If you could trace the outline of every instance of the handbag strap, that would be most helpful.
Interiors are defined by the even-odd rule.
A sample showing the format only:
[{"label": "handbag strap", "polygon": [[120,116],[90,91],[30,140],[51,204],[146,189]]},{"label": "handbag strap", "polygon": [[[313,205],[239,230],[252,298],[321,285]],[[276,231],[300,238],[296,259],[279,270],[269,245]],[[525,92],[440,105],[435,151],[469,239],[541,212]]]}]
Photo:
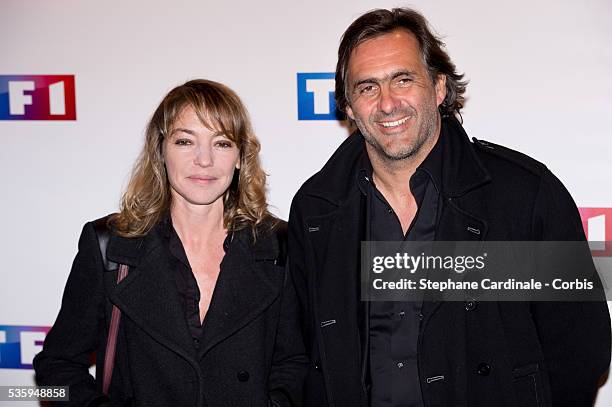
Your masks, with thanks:
[{"label": "handbag strap", "polygon": [[[112,310],[103,367],[103,381],[102,390],[105,395],[109,395],[108,394],[114,366],[119,325],[121,317],[121,311],[114,304]],[[106,271],[115,271],[118,267],[117,285],[128,275],[129,267],[124,264],[119,264],[109,261],[106,256],[106,251],[110,237],[110,231],[107,225],[108,216],[107,217],[94,221],[94,227],[97,237],[100,251]]]},{"label": "handbag strap", "polygon": [[[114,366],[119,324],[121,317],[121,312],[117,306],[113,305],[110,324],[104,361],[103,374],[103,393],[107,396]],[[129,270],[129,266],[120,263],[117,281],[118,285],[127,275]]]}]

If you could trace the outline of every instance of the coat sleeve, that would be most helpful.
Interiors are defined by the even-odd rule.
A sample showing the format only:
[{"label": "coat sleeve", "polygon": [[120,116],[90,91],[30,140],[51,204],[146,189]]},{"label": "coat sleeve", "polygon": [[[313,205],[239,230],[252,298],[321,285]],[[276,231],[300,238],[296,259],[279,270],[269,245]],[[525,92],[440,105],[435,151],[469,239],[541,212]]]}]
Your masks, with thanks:
[{"label": "coat sleeve", "polygon": [[304,242],[305,238],[304,234],[305,226],[299,206],[300,194],[298,193],[293,200],[291,207],[288,226],[288,245],[289,257],[288,261],[290,276],[293,282],[295,288],[298,305],[299,316],[301,327],[305,340],[305,344],[308,354],[312,352],[311,345],[312,334],[310,323],[310,303],[308,299],[308,280],[306,275],[305,254]]},{"label": "coat sleeve", "polygon": [[287,275],[282,296],[282,300],[269,381],[269,394],[274,406],[284,407],[297,406],[302,406],[302,399],[303,383],[308,362],[305,352],[298,317],[298,311],[295,290],[291,278]]},{"label": "coat sleeve", "polygon": [[79,241],[78,250],[64,291],[60,312],[43,345],[43,349],[33,360],[38,385],[51,386],[69,386],[69,406],[80,406],[101,405],[105,399],[88,370],[91,364],[91,355],[98,347],[99,341],[104,340],[104,311],[103,266],[96,235],[92,224],[88,223],[84,227]]},{"label": "coat sleeve", "polygon": [[[551,385],[552,405],[556,407],[565,406],[592,406],[598,387],[598,380],[609,368],[611,347],[610,318],[605,296],[601,292],[601,301],[589,302],[533,302],[532,313],[538,332]],[[544,241],[582,241],[586,240],[577,208],[570,195],[559,180],[546,169],[543,174],[534,210],[533,227],[533,235]],[[592,270],[585,270],[585,275],[594,272],[594,266]]]},{"label": "coat sleeve", "polygon": [[[299,308],[294,283],[287,263],[283,289],[281,297],[281,302],[269,383],[269,394],[271,406],[280,407],[302,406],[302,399],[303,383],[308,362],[305,352],[302,333],[299,318]],[[284,237],[284,243],[286,247],[286,237]]]}]

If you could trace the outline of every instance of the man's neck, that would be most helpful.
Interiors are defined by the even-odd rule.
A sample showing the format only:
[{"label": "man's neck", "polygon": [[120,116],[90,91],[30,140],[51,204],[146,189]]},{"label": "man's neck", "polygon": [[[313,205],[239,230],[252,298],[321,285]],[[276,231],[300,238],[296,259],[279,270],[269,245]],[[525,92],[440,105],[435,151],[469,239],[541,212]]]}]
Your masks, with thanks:
[{"label": "man's neck", "polygon": [[381,192],[395,213],[401,225],[404,236],[408,231],[409,227],[417,213],[418,209],[418,205],[414,197],[410,188],[410,179],[417,169],[430,153],[438,140],[439,131],[436,136],[427,141],[419,150],[415,155],[403,160],[388,160],[376,152],[372,153],[373,148],[366,144],[373,170],[373,179],[377,189]]},{"label": "man's neck", "polygon": [[383,195],[387,198],[400,198],[412,195],[410,190],[409,181],[417,169],[430,153],[440,136],[439,132],[424,144],[415,155],[402,160],[391,160],[383,156],[376,151],[366,142],[366,149],[372,166],[374,182]]}]

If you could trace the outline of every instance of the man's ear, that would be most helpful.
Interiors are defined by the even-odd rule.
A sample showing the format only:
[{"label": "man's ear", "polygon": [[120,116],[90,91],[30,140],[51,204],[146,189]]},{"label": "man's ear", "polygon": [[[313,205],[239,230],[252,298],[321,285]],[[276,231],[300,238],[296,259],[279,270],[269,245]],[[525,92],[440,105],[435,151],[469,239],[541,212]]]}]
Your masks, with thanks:
[{"label": "man's ear", "polygon": [[352,109],[348,104],[345,110],[347,115],[350,119],[354,121],[355,120]]},{"label": "man's ear", "polygon": [[437,77],[435,84],[436,98],[436,102],[437,106],[440,106],[445,99],[447,94],[446,87],[446,75],[440,74]]}]

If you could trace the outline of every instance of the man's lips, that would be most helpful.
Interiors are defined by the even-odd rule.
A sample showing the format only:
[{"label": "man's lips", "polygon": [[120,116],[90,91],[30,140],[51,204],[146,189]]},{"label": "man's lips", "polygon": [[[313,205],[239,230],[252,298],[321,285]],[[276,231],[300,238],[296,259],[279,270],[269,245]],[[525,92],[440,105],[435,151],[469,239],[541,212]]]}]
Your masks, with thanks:
[{"label": "man's lips", "polygon": [[394,128],[400,126],[406,122],[411,117],[409,116],[405,116],[405,117],[392,121],[379,121],[378,124],[385,128]]}]

